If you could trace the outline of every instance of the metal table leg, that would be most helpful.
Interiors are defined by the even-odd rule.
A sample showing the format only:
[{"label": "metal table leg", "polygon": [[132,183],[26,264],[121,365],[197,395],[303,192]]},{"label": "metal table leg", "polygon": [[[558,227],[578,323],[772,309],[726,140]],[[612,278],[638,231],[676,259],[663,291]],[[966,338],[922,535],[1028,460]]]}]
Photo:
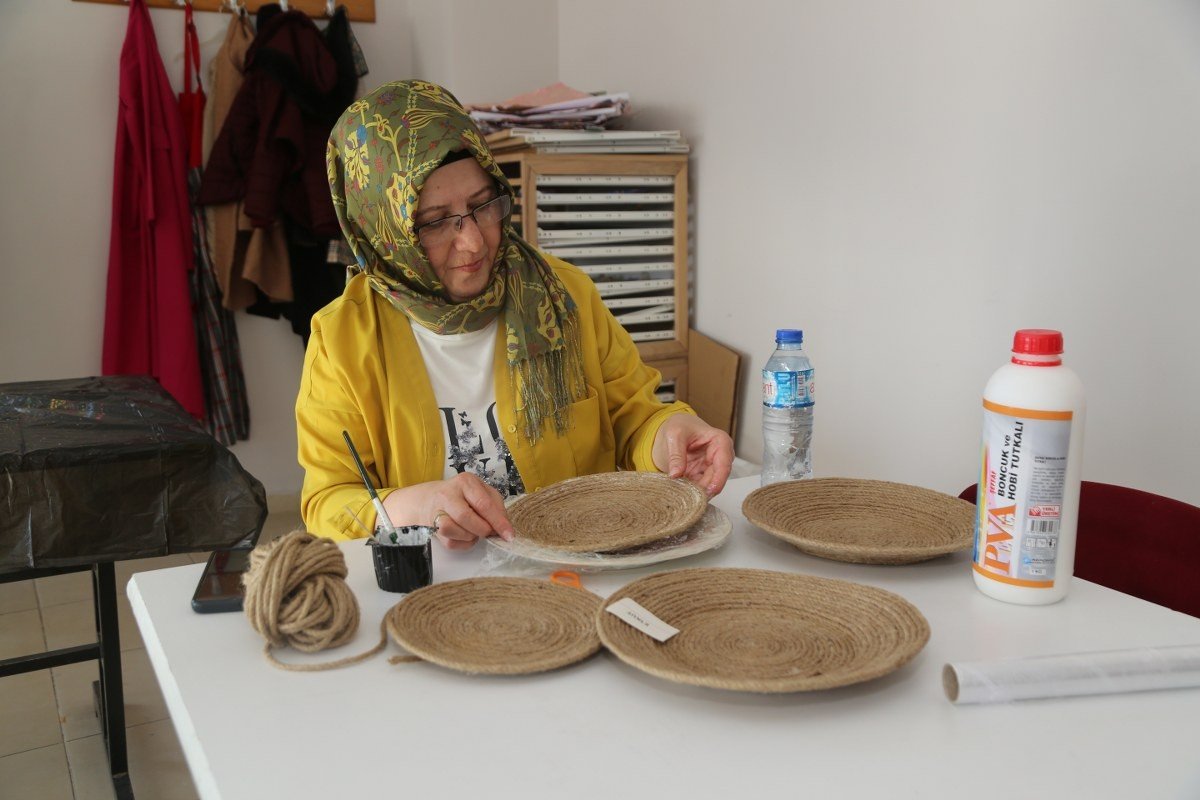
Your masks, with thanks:
[{"label": "metal table leg", "polygon": [[119,800],[134,800],[128,769],[123,690],[114,565],[109,562],[94,565],[92,569],[97,640],[100,649],[99,664],[99,711],[115,793]]}]

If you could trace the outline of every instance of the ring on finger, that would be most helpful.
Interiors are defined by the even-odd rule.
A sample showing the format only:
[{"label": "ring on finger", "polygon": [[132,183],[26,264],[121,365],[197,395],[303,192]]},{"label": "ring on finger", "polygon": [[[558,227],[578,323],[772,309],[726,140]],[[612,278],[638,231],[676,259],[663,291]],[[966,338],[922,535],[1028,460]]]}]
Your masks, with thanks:
[{"label": "ring on finger", "polygon": [[440,527],[439,521],[442,516],[449,517],[449,513],[444,510],[438,510],[436,514],[434,515],[432,523],[432,527],[437,531]]}]

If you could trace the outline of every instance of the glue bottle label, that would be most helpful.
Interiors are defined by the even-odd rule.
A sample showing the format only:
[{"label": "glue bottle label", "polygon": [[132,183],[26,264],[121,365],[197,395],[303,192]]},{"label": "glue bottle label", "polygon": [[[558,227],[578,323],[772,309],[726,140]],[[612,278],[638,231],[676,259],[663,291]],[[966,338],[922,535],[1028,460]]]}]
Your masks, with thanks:
[{"label": "glue bottle label", "polygon": [[1034,588],[1053,588],[1055,577],[1072,416],[1072,411],[1029,410],[995,404],[985,399],[982,463],[975,530],[974,569],[983,576],[1011,585]]}]

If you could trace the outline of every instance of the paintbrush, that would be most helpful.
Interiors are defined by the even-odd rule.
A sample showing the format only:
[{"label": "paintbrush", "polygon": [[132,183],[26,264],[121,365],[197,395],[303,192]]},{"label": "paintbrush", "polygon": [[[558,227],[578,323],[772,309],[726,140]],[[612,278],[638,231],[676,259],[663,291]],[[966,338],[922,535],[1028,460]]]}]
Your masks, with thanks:
[{"label": "paintbrush", "polygon": [[385,526],[385,530],[394,544],[397,539],[396,529],[385,509],[358,453],[347,431],[343,430],[343,436],[363,481],[367,489],[380,521]]}]

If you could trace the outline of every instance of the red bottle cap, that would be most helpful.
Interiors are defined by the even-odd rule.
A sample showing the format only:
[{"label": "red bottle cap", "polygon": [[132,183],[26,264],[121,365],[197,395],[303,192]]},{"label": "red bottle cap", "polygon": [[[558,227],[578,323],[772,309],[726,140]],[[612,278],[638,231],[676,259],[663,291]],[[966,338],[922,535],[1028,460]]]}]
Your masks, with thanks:
[{"label": "red bottle cap", "polygon": [[1014,337],[1012,363],[1025,366],[1040,367],[1051,367],[1060,365],[1063,348],[1063,337],[1060,331],[1044,329],[1023,329],[1017,331]]},{"label": "red bottle cap", "polygon": [[1012,349],[1014,353],[1034,355],[1060,355],[1063,351],[1063,336],[1060,331],[1045,329],[1024,329],[1016,331]]}]

